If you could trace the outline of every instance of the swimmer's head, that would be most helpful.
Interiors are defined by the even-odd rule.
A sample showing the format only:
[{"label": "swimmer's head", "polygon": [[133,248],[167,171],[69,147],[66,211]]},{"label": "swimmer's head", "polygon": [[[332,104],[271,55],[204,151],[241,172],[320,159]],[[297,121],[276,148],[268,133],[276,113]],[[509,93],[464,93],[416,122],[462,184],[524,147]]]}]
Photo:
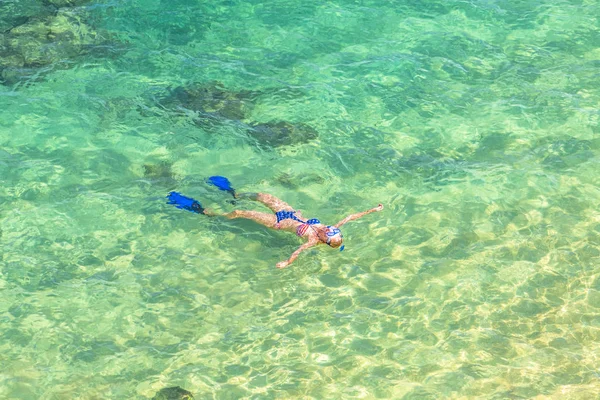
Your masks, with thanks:
[{"label": "swimmer's head", "polygon": [[319,238],[328,245],[333,248],[337,248],[342,246],[341,250],[344,250],[342,245],[343,241],[343,236],[340,230],[333,226],[325,226],[319,233]]}]

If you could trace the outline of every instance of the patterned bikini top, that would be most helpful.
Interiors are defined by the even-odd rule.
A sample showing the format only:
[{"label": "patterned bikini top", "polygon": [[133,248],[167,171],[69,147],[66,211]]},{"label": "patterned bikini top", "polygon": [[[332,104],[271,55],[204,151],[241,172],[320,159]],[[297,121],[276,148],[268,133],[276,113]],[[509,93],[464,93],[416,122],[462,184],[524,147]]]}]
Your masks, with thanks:
[{"label": "patterned bikini top", "polygon": [[315,218],[304,221],[300,219],[295,215],[297,211],[286,211],[282,210],[275,213],[277,220],[278,225],[282,221],[286,219],[291,219],[301,223],[296,229],[296,233],[299,237],[303,236],[311,225],[320,224],[320,220]]}]

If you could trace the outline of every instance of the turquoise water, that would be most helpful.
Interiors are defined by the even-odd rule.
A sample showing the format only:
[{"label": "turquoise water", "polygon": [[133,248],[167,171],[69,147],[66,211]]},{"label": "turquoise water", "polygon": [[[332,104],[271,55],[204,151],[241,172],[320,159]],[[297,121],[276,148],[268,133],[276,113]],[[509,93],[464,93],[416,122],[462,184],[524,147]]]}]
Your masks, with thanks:
[{"label": "turquoise water", "polygon": [[[0,5],[0,188],[0,399],[152,399],[160,389],[179,385],[199,399],[349,399],[496,399],[523,398],[588,399],[600,397],[600,210],[600,4],[595,1],[438,1],[434,2],[344,1],[146,1],[41,2],[11,0]],[[204,184],[206,176],[227,175],[239,190],[269,192],[328,224],[383,202],[385,210],[344,226],[345,252],[323,248],[307,251],[285,271],[274,268],[301,244],[293,235],[265,229],[249,221],[208,219],[164,205],[165,194],[174,189],[200,199],[204,205],[222,211],[259,206],[246,202],[231,206],[226,195]],[[274,124],[283,121],[294,128],[278,132]],[[251,128],[271,123],[265,132]]]}]

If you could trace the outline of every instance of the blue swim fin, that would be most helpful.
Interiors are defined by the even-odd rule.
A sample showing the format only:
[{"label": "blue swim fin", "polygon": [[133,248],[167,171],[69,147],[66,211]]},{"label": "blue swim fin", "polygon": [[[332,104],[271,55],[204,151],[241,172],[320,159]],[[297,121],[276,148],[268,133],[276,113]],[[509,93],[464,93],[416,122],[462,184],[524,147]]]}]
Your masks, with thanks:
[{"label": "blue swim fin", "polygon": [[231,193],[234,198],[236,197],[235,189],[231,187],[231,183],[230,182],[226,177],[222,176],[212,176],[207,179],[207,183],[211,184],[215,186],[219,189]]},{"label": "blue swim fin", "polygon": [[192,198],[183,195],[174,191],[169,193],[167,197],[169,201],[168,200],[168,204],[172,204],[177,208],[184,209],[196,213],[200,214],[204,214],[204,209],[200,203],[200,202]]}]

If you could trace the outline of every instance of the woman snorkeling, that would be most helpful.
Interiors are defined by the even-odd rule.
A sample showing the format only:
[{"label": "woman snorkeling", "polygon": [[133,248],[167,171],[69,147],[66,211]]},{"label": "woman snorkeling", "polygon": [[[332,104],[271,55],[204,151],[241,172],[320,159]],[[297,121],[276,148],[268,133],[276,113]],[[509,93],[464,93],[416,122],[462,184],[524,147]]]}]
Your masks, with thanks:
[{"label": "woman snorkeling", "polygon": [[272,195],[264,193],[236,193],[226,178],[218,176],[209,177],[208,182],[216,186],[220,189],[231,193],[235,199],[247,199],[259,202],[271,209],[274,213],[270,213],[248,210],[236,210],[228,213],[220,214],[202,207],[198,201],[182,195],[176,192],[172,192],[167,196],[169,203],[183,209],[209,216],[222,216],[230,219],[243,218],[251,220],[270,228],[292,232],[308,241],[299,247],[288,259],[277,263],[276,267],[281,269],[287,267],[298,257],[301,252],[319,244],[326,244],[333,248],[339,248],[343,251],[343,236],[339,228],[347,222],[360,218],[366,215],[384,209],[382,204],[366,211],[349,215],[334,225],[324,225],[317,219],[304,220],[301,213],[282,200]]}]

